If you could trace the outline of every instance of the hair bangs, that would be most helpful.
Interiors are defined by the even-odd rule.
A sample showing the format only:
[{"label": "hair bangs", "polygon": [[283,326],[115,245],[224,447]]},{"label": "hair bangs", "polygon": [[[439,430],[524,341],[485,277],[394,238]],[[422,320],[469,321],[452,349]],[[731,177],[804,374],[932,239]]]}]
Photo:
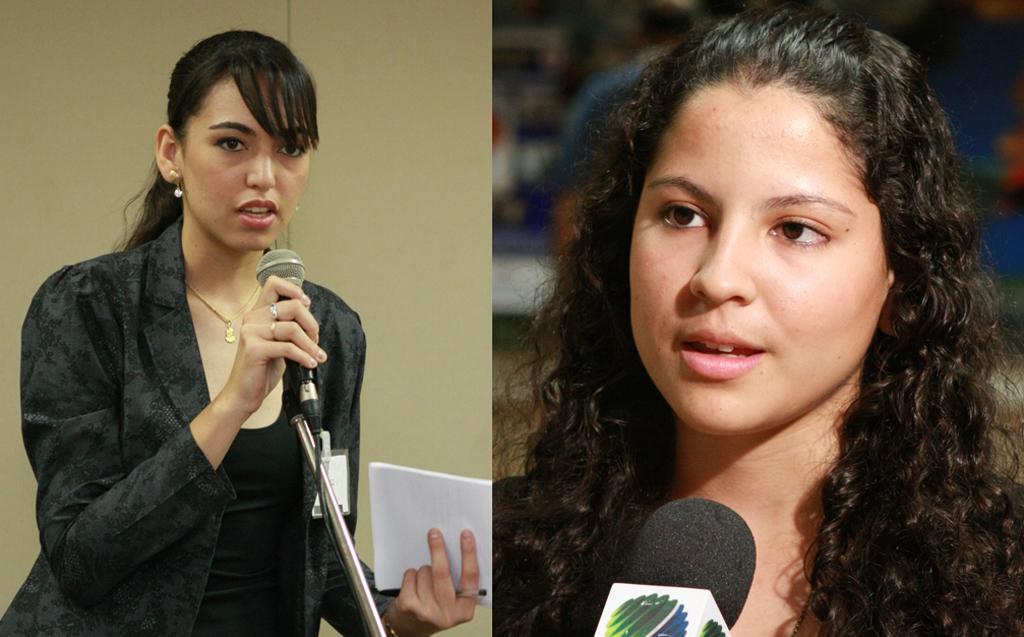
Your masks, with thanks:
[{"label": "hair bangs", "polygon": [[248,66],[232,69],[231,74],[246,105],[259,124],[266,132],[286,145],[306,150],[317,147],[319,139],[317,126],[315,89],[308,74],[289,71],[276,66]]}]

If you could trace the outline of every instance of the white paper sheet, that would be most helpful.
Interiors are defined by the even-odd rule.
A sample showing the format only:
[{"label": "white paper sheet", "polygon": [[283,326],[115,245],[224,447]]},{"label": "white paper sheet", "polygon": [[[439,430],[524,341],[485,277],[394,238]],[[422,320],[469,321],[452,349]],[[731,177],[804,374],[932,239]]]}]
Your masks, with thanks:
[{"label": "white paper sheet", "polygon": [[458,589],[461,573],[460,533],[464,529],[470,529],[475,534],[480,572],[479,588],[486,590],[486,595],[478,597],[478,604],[489,607],[493,604],[492,566],[491,481],[428,471],[384,463],[369,463],[371,520],[374,549],[374,570],[378,589],[400,589],[405,570],[431,563],[426,537],[429,529],[438,527],[442,532],[453,579]]}]

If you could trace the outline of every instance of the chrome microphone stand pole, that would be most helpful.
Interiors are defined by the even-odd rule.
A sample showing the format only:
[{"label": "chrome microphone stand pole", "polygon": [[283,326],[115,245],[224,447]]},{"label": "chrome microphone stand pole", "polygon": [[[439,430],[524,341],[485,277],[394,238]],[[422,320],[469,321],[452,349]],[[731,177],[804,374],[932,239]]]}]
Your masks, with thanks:
[{"label": "chrome microphone stand pole", "polygon": [[[374,602],[372,593],[355,550],[354,544],[343,518],[343,513],[329,477],[329,473],[317,453],[312,432],[305,416],[300,412],[290,418],[290,424],[295,428],[307,462],[314,477],[320,476],[321,509],[324,513],[324,519],[329,526],[332,543],[341,562],[351,590],[370,637],[388,637]],[[300,396],[304,392],[312,391],[315,399],[315,384],[303,382],[299,389]]]}]

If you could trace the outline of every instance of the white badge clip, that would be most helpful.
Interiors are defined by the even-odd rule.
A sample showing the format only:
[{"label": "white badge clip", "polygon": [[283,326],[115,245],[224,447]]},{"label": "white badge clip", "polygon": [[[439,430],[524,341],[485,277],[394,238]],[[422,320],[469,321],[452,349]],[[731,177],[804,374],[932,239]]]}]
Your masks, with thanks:
[{"label": "white badge clip", "polygon": [[[329,478],[344,515],[348,515],[350,511],[349,493],[348,482],[349,478],[348,453],[347,449],[331,449],[330,442],[330,433],[324,429],[321,433],[321,452],[324,469],[328,472]],[[312,518],[323,518],[323,513],[318,493],[312,509]]]}]

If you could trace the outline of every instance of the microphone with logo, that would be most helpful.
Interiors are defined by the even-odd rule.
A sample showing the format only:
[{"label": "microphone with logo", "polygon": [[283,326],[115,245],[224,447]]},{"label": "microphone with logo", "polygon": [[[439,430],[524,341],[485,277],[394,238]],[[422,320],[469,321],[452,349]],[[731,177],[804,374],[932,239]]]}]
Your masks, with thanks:
[{"label": "microphone with logo", "polygon": [[658,509],[642,526],[619,581],[612,586],[594,637],[700,637],[727,636],[738,618],[749,593],[755,568],[756,550],[752,533],[742,518],[728,507],[709,500],[690,498],[671,502]]}]

